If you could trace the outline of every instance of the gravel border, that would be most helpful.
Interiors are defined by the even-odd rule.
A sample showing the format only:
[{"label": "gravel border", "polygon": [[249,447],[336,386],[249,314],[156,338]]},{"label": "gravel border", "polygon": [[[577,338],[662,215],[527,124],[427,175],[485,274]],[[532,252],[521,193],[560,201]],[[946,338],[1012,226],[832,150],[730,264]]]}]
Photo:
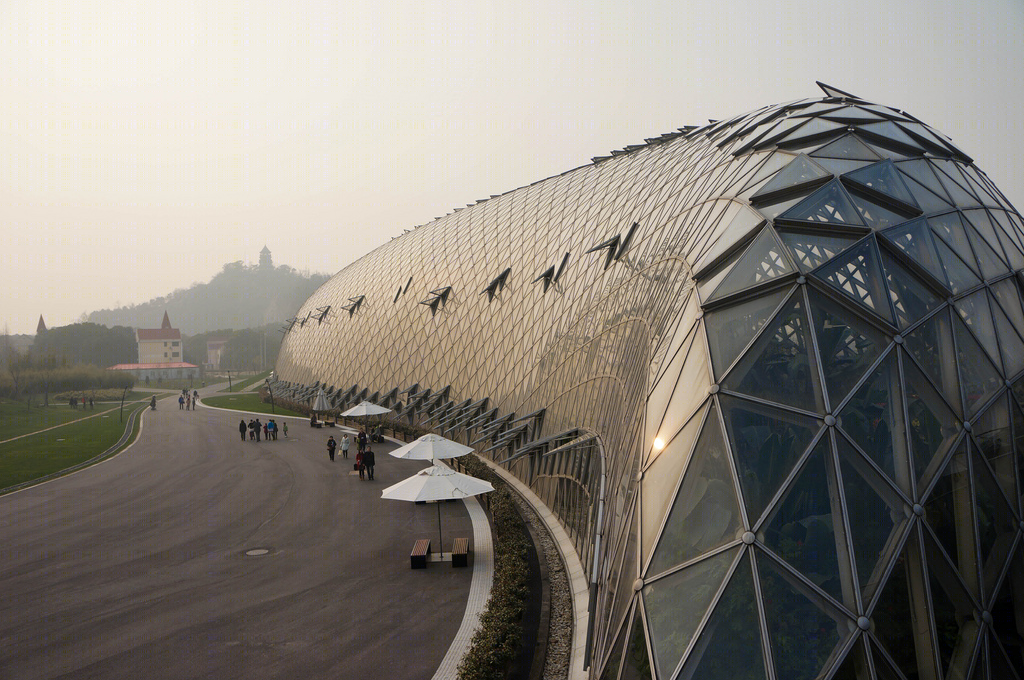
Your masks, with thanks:
[{"label": "gravel border", "polygon": [[572,641],[573,623],[572,614],[573,610],[571,594],[565,567],[555,543],[546,527],[529,504],[517,493],[511,494],[521,515],[538,538],[538,554],[542,555],[547,565],[549,579],[550,603],[549,636],[542,680],[568,680]]}]

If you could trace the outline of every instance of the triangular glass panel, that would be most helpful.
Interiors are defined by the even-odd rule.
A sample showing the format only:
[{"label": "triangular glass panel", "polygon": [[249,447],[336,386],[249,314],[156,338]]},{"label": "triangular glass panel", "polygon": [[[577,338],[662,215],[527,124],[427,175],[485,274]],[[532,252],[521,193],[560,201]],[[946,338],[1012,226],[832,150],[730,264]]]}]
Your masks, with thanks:
[{"label": "triangular glass panel", "polygon": [[863,131],[882,138],[893,141],[902,146],[908,147],[916,150],[923,151],[922,147],[904,131],[891,121],[865,124],[858,127],[858,131]]},{"label": "triangular glass panel", "polygon": [[[720,232],[707,252],[702,256],[700,264],[695,268],[695,272],[702,272],[708,264],[712,263],[738,242],[744,241],[754,233],[756,228],[764,221],[762,216],[745,206],[733,203],[730,209],[734,206],[739,206],[729,222]],[[728,211],[723,215],[723,219],[731,217]],[[708,293],[702,293],[702,298],[706,298]],[[715,289],[711,287],[709,291]]]},{"label": "triangular glass panel", "polygon": [[903,204],[913,207],[918,207],[916,201],[897,171],[891,160],[886,160],[843,175],[844,181],[849,181],[894,199]]},{"label": "triangular glass panel", "polygon": [[621,664],[623,649],[625,642],[625,636],[630,629],[629,626],[630,620],[628,616],[626,621],[621,624],[621,628],[616,637],[604,670],[600,676],[600,680],[617,680]]},{"label": "triangular glass panel", "polygon": [[785,249],[779,241],[771,227],[765,227],[747,248],[743,255],[708,300],[710,302],[794,272],[795,268],[788,260]]},{"label": "triangular glass panel", "polygon": [[995,227],[987,212],[982,209],[964,210],[963,217],[968,225],[972,227],[984,238],[985,242],[997,255],[1000,261],[1006,261],[1006,256],[1003,245],[997,235],[997,227]]},{"label": "triangular glass panel", "polygon": [[875,361],[889,342],[885,335],[843,307],[812,289],[808,291],[818,348],[831,408],[837,407],[871,364]]},{"label": "triangular glass panel", "polygon": [[735,539],[743,526],[729,459],[729,454],[720,426],[717,409],[712,406],[685,470],[683,479],[653,554],[648,574],[657,574],[701,555],[710,550]]},{"label": "triangular glass panel", "polygon": [[902,480],[901,488],[909,495],[911,487],[906,483],[907,473],[905,462],[907,458],[906,429],[903,415],[902,394],[896,354],[892,352],[878,367],[850,399],[840,414],[839,423],[842,429],[879,467],[892,480]]},{"label": "triangular glass panel", "polygon": [[837,136],[847,127],[845,124],[827,120],[820,118],[816,118],[790,133],[784,138],[776,142],[781,146],[788,146],[786,147],[799,146],[800,140],[818,139],[820,144],[824,139]]},{"label": "triangular glass panel", "polygon": [[1012,273],[1010,269],[1002,257],[987,244],[973,228],[967,227],[968,236],[971,241],[980,266],[982,277],[986,280],[990,280],[1007,273]]},{"label": "triangular glass panel", "polygon": [[[830,491],[837,488],[831,473],[829,437],[822,437],[793,482],[769,516],[761,533],[764,544],[820,588],[838,601],[843,601],[843,587],[836,547],[837,538],[833,526],[833,518],[842,517],[837,495]],[[768,620],[776,620],[769,615]]]},{"label": "triangular glass panel", "polygon": [[816,419],[729,396],[721,395],[720,399],[732,446],[734,459],[750,522],[755,523],[810,443],[821,425]]},{"label": "triangular glass panel", "polygon": [[708,299],[735,267],[736,264],[744,254],[744,250],[738,250],[730,255],[710,270],[700,272],[696,285],[698,293],[702,302],[706,302]]},{"label": "triangular glass panel", "polygon": [[983,584],[987,593],[991,596],[1008,558],[1017,533],[1018,523],[1013,512],[982,457],[975,452],[972,468],[974,474],[980,553],[983,575]]},{"label": "triangular glass panel", "polygon": [[782,191],[791,190],[797,190],[802,187],[818,183],[831,176],[830,173],[815,163],[805,153],[798,156],[755,193],[749,200],[756,203],[760,197]]},{"label": "triangular glass panel", "polygon": [[880,235],[888,242],[907,255],[911,260],[925,269],[938,281],[945,285],[947,279],[932,236],[926,222],[922,217],[881,232]]},{"label": "triangular glass panel", "polygon": [[943,200],[952,203],[942,186],[935,175],[933,170],[926,160],[920,159],[897,163],[897,168],[900,172],[915,180]]},{"label": "triangular glass panel", "polygon": [[760,214],[767,219],[775,220],[778,216],[804,200],[806,196],[799,196],[797,197],[789,198],[776,202],[774,202],[756,207]]},{"label": "triangular glass panel", "polygon": [[1014,392],[1015,398],[1011,400],[1010,411],[1014,434],[1014,449],[1017,468],[1018,480],[1018,496],[1013,497],[1017,499],[1024,495],[1024,414],[1019,407],[1017,401],[1020,397],[1019,392],[1020,386],[1024,385],[1024,377],[1014,384]]},{"label": "triangular glass panel", "polygon": [[716,379],[720,377],[776,310],[791,289],[784,289],[771,292],[759,297],[737,304],[705,313],[704,321]]},{"label": "triangular glass panel", "polygon": [[944,266],[949,287],[954,294],[958,294],[979,285],[981,281],[977,274],[944,242],[940,239],[935,239],[936,249]]},{"label": "triangular glass panel", "polygon": [[651,665],[645,636],[640,604],[636,604],[633,626],[626,644],[622,661],[622,670],[619,680],[651,680],[652,676]]},{"label": "triangular glass panel", "polygon": [[908,428],[908,437],[914,463],[914,473],[918,480],[918,491],[919,495],[961,430],[957,418],[923,375],[909,360],[903,362],[907,406]]},{"label": "triangular glass panel", "polygon": [[740,562],[715,608],[697,643],[686,660],[679,677],[706,680],[765,680],[766,672],[762,651],[761,626],[748,554],[744,553],[741,557]]},{"label": "triangular glass panel", "polygon": [[882,206],[878,202],[871,200],[856,192],[851,191],[850,195],[865,224],[876,230],[884,229],[908,221],[907,217]]},{"label": "triangular glass panel", "polygon": [[959,319],[954,318],[953,326],[957,347],[958,364],[968,416],[973,417],[1003,385],[1003,381],[997,370],[985,354],[978,342]]},{"label": "triangular glass panel", "polygon": [[892,305],[895,312],[898,326],[903,330],[935,308],[944,301],[918,280],[917,276],[909,271],[885,250],[880,249],[881,258]]},{"label": "triangular glass panel", "polygon": [[789,405],[809,411],[820,411],[824,404],[816,379],[817,372],[802,295],[794,295],[729,373],[722,384],[727,389],[770,401]]},{"label": "triangular glass panel", "polygon": [[870,602],[881,580],[890,557],[899,540],[899,530],[911,514],[898,495],[853,448],[843,437],[838,437],[837,441],[842,481],[859,585],[862,593],[862,601]]},{"label": "triangular glass panel", "polygon": [[873,238],[868,238],[810,274],[816,278],[828,284],[848,298],[869,310],[890,323],[895,324],[883,278],[876,246]]},{"label": "triangular glass panel", "polygon": [[850,635],[852,621],[833,611],[823,598],[814,593],[806,593],[806,587],[766,556],[758,552],[757,559],[766,620],[771,622],[768,628],[777,677],[789,680],[813,680],[834,663],[840,642]]},{"label": "triangular glass panel", "polygon": [[741,548],[734,548],[722,552],[661,579],[645,585],[643,595],[654,655],[659,677],[668,679],[677,666]]},{"label": "triangular glass panel", "polygon": [[1022,311],[1021,301],[1018,287],[1014,279],[1008,278],[992,285],[990,290],[1001,308],[1007,315],[1013,324],[1015,328],[1024,329],[1024,311]]},{"label": "triangular glass panel", "polygon": [[876,121],[881,120],[881,116],[854,106],[850,106],[823,114],[824,117],[840,120],[858,122],[865,121]]},{"label": "triangular glass panel", "polygon": [[931,162],[942,185],[958,207],[973,207],[981,205],[980,201],[961,184],[966,182],[958,170],[954,161],[934,159]]},{"label": "triangular glass panel", "polygon": [[977,572],[974,525],[974,506],[971,495],[970,478],[967,457],[967,442],[965,438],[940,474],[924,505],[926,521],[935,534],[946,553],[961,574],[976,581],[973,585],[977,589],[976,576]]},{"label": "triangular glass panel", "polygon": [[[1018,548],[1010,566],[1008,574],[999,588],[997,596],[993,600],[990,609],[993,619],[989,635],[991,656],[993,660],[997,655],[1003,659],[999,666],[1000,670],[1008,670],[1011,664],[1019,677],[1024,677],[1024,640],[1019,631],[1021,601],[1024,596],[1021,586],[1020,575],[1024,570],[1021,548]],[[993,679],[1014,678],[1012,673],[1007,672],[996,674],[997,665],[993,663]]]},{"label": "triangular glass panel", "polygon": [[[1021,241],[1019,230],[1011,219],[1008,213],[1002,210],[993,210],[989,213],[993,218],[995,223],[998,227],[998,233],[1006,251],[1010,252],[1009,244],[1015,244],[1017,252],[1024,252],[1024,245]],[[1016,270],[1021,268],[1015,265]]]},{"label": "triangular glass panel", "polygon": [[997,483],[1006,497],[1012,500],[1016,497],[1013,438],[1011,431],[1010,413],[1007,396],[1001,397],[973,423],[972,434],[978,449],[985,458],[994,472]]},{"label": "triangular glass panel", "polygon": [[841,175],[853,171],[871,164],[873,161],[829,158],[815,158],[815,162],[834,175]]},{"label": "triangular glass panel", "polygon": [[785,219],[828,224],[840,224],[862,226],[864,224],[842,186],[838,180],[833,180],[790,209],[780,215],[779,219]]},{"label": "triangular glass panel", "polygon": [[806,273],[816,268],[825,262],[833,258],[862,237],[858,236],[831,233],[824,233],[780,227],[776,229],[783,243],[788,247],[793,260],[802,273]]},{"label": "triangular glass panel", "polygon": [[[1024,674],[1024,655],[1018,643],[1006,650],[1008,654],[1004,654],[1004,646],[1000,644],[995,633],[991,630],[987,636],[989,638],[988,647],[991,670],[990,677],[996,680],[1019,680]],[[1017,669],[1013,668],[1009,658],[1015,658]]]},{"label": "triangular glass panel", "polygon": [[993,319],[999,341],[1006,377],[1011,378],[1024,370],[1024,343],[1011,322],[996,302],[991,300],[992,304]]},{"label": "triangular glass panel", "polygon": [[912,193],[925,214],[930,214],[947,211],[953,206],[945,199],[938,196],[908,176],[904,175],[908,188]]},{"label": "triangular glass panel", "polygon": [[978,266],[958,212],[951,212],[943,215],[934,216],[927,219],[934,233],[952,249],[972,270],[976,274],[980,273]]},{"label": "triangular glass panel", "polygon": [[857,160],[874,162],[879,160],[879,156],[854,135],[846,135],[809,154],[815,158],[832,158],[850,160]]},{"label": "triangular glass panel", "polygon": [[937,548],[929,534],[925,532],[926,553],[929,564],[928,570],[932,605],[931,610],[934,620],[939,654],[945,678],[965,678],[969,672],[980,628],[977,622],[980,616],[972,599],[949,563]]},{"label": "triangular glass panel", "polygon": [[651,455],[657,455],[644,471],[641,483],[641,520],[642,560],[646,561],[651,551],[659,529],[672,500],[672,495],[675,490],[702,422],[703,409],[699,409],[679,431],[665,438],[667,442],[664,449]]},{"label": "triangular glass panel", "polygon": [[954,307],[959,313],[962,319],[980,341],[988,356],[992,360],[998,370],[1001,366],[1000,353],[986,291],[982,289],[955,302]]},{"label": "triangular glass panel", "polygon": [[831,680],[861,680],[872,677],[868,665],[867,659],[865,653],[866,638],[860,638],[850,650]]},{"label": "triangular glass panel", "polygon": [[[912,583],[916,588],[915,597],[919,593],[923,578],[920,566],[920,552],[917,540],[917,531],[914,530],[897,560],[870,616],[876,638],[906,678],[919,678],[918,658],[927,658],[929,645],[918,653],[917,646],[922,645],[922,635],[909,623],[917,620],[917,609],[911,603]],[[876,656],[876,668],[879,663]]]}]

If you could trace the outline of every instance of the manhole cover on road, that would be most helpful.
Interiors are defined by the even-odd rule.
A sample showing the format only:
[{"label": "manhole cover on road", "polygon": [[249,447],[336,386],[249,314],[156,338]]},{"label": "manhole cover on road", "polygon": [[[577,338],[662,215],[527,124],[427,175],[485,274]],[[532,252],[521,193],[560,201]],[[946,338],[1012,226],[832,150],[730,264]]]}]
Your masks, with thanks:
[{"label": "manhole cover on road", "polygon": [[266,555],[270,553],[270,549],[266,548],[255,548],[253,549],[247,550],[245,554],[248,556],[261,556]]}]

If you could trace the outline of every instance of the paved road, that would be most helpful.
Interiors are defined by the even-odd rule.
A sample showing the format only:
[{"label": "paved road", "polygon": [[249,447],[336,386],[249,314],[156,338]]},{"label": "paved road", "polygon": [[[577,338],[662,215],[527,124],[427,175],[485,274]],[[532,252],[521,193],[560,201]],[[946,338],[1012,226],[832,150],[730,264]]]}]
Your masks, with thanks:
[{"label": "paved road", "polygon": [[[376,481],[361,482],[347,461],[329,462],[324,444],[332,430],[313,430],[302,420],[289,420],[291,439],[258,443],[239,440],[237,413],[202,408],[186,413],[166,399],[145,414],[140,441],[116,458],[64,478],[0,498],[0,679],[91,678],[430,678],[443,657],[463,617],[472,571],[436,562],[426,570],[410,570],[408,554],[415,537],[437,537],[436,508],[380,499],[380,490],[424,467],[424,462],[395,460],[378,447]],[[473,536],[463,503],[443,504],[444,537]],[[267,556],[246,556],[246,550],[268,548]]]}]

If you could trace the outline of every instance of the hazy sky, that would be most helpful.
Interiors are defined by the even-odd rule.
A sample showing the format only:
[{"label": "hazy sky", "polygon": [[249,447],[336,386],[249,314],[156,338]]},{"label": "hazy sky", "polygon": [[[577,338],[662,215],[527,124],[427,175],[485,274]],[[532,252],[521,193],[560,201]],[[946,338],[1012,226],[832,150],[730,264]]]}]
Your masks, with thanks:
[{"label": "hazy sky", "polygon": [[254,262],[265,243],[277,263],[331,274],[406,229],[480,199],[577,167],[595,156],[689,124],[731,116],[768,104],[820,95],[815,79],[880,103],[899,106],[952,137],[1020,209],[1024,209],[1024,45],[1024,1],[866,0],[665,2],[397,0],[391,3],[149,0],[0,0],[0,321],[13,333],[33,333],[40,313],[51,327],[74,322],[83,312],[147,300],[213,277],[228,260]]}]

